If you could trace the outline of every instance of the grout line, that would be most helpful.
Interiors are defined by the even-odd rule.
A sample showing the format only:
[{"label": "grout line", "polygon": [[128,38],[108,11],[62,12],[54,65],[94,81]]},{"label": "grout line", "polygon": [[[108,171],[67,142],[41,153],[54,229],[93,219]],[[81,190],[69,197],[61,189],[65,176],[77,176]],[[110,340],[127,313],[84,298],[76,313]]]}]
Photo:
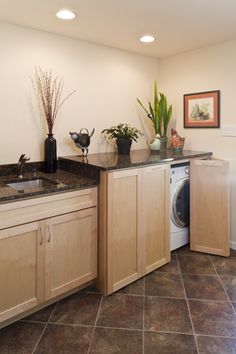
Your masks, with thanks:
[{"label": "grout line", "polygon": [[89,354],[91,347],[92,341],[94,334],[95,329],[98,319],[100,313],[101,307],[103,300],[104,297],[102,295],[100,302],[97,314],[93,328],[89,344],[87,352],[87,354]]},{"label": "grout line", "polygon": [[34,353],[38,345],[41,340],[42,337],[45,332],[46,329],[48,325],[48,323],[46,323],[44,328],[37,342],[36,343],[36,344],[32,352],[32,354]]},{"label": "grout line", "polygon": [[126,293],[112,293],[112,296],[125,296],[140,297],[144,297],[145,295],[138,294]]},{"label": "grout line", "polygon": [[148,294],[144,297],[148,297],[161,298],[168,299],[181,300],[185,300],[185,297],[176,297],[166,296],[154,295]]},{"label": "grout line", "polygon": [[[180,275],[181,279],[184,292],[185,296],[185,298],[188,310],[190,320],[192,329],[195,342],[197,350],[197,353],[200,354],[197,341],[195,332],[192,318],[191,314],[188,300],[185,287],[184,284],[182,273],[180,272]],[[181,272],[181,270],[179,262],[178,255],[177,256],[177,262],[180,269],[180,270]]]},{"label": "grout line", "polygon": [[69,323],[59,322],[54,322],[51,321],[47,323],[51,325],[63,326],[78,327],[83,327],[90,328],[92,327],[93,329],[94,325],[78,324]]},{"label": "grout line", "polygon": [[48,326],[50,320],[52,316],[52,315],[54,312],[57,306],[57,302],[56,304],[50,315],[48,320],[43,331],[42,331],[41,335],[38,340],[32,352],[32,354],[33,354],[38,346],[38,345],[40,342]]},{"label": "grout line", "polygon": [[158,333],[175,334],[179,334],[193,336],[197,336],[210,337],[219,338],[230,339],[234,339],[235,341],[236,337],[223,336],[219,335],[215,336],[217,335],[209,335],[196,333],[195,335],[192,333],[179,332],[169,331],[163,331],[157,330],[159,331],[151,330],[145,330],[145,332]]},{"label": "grout line", "polygon": [[232,310],[233,308],[233,313],[236,314],[236,311],[230,299],[226,290],[220,277],[215,266],[213,261],[212,260],[210,256],[209,255],[210,260],[217,275],[217,277],[219,281],[223,288],[225,294],[227,298],[229,303],[230,303]]},{"label": "grout line", "polygon": [[143,331],[142,327],[141,329],[139,328],[131,328],[125,327],[127,328],[122,327],[118,327],[110,326],[111,327],[100,325],[96,325],[96,328],[112,329],[121,330],[134,331],[143,332]]}]

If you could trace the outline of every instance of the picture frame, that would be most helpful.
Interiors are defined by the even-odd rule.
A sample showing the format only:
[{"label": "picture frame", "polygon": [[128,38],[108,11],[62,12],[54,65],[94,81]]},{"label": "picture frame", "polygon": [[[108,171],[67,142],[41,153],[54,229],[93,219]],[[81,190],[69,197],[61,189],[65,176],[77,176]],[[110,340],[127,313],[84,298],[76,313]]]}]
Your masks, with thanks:
[{"label": "picture frame", "polygon": [[220,128],[220,90],[215,90],[213,91],[209,91],[196,93],[184,94],[184,128]]}]

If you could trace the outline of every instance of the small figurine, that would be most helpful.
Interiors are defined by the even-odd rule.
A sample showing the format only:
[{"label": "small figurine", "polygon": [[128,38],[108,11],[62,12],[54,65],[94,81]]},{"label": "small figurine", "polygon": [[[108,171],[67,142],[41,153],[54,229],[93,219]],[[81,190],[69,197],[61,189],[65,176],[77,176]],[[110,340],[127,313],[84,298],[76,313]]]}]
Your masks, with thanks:
[{"label": "small figurine", "polygon": [[182,152],[184,145],[185,141],[185,137],[180,137],[177,132],[177,131],[172,128],[171,131],[171,145],[173,149],[173,152]]},{"label": "small figurine", "polygon": [[[95,129],[95,127],[92,131],[90,135],[89,136],[89,132],[87,128],[82,128],[79,133],[74,132],[70,132],[71,137],[77,147],[78,147],[82,150],[82,154],[83,156],[87,156],[88,152],[88,147],[90,144],[90,139],[94,133]],[[81,132],[83,131],[86,131],[86,133]]]}]

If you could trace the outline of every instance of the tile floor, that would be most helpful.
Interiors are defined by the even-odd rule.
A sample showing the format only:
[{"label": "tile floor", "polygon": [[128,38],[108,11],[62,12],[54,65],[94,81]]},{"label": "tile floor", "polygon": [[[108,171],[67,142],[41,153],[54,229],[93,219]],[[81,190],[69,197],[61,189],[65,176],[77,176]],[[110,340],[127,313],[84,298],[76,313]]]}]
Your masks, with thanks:
[{"label": "tile floor", "polygon": [[232,251],[229,258],[210,256],[193,252],[187,246],[173,252],[171,262],[127,287],[108,297],[103,297],[91,286],[12,325],[0,330],[0,354],[26,354],[30,353],[43,354],[51,353],[104,354],[177,354],[232,354],[236,353],[236,251]]}]

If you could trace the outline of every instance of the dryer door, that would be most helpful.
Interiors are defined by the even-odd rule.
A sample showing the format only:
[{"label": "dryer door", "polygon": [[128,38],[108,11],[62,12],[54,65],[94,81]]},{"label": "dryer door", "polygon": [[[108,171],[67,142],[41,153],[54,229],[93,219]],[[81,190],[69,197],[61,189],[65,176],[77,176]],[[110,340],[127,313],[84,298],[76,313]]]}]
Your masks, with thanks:
[{"label": "dryer door", "polygon": [[189,178],[187,178],[180,180],[176,185],[176,187],[174,193],[172,205],[172,220],[174,224],[178,227],[182,228],[187,227],[189,226],[190,210],[190,195],[189,191],[190,187]]}]

